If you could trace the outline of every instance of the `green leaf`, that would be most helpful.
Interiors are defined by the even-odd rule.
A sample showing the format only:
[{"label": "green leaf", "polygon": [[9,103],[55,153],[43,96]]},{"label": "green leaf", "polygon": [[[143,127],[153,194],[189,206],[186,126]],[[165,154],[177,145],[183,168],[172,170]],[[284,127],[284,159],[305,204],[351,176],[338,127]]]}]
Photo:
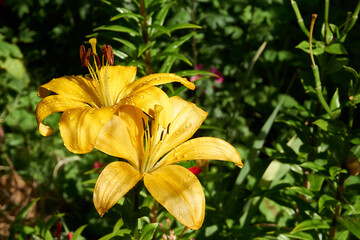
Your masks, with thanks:
[{"label": "green leaf", "polygon": [[60,213],[62,214],[56,214],[49,219],[46,223],[44,227],[41,231],[41,236],[44,236],[49,233],[51,234],[50,231],[50,229],[56,221],[60,218],[66,214]]},{"label": "green leaf", "polygon": [[[328,43],[332,42],[334,39],[338,39],[339,37],[340,36],[338,27],[334,24],[328,24],[326,40],[327,44]],[[325,35],[325,22],[322,26],[321,33],[323,38]]]},{"label": "green leaf", "polygon": [[283,234],[287,237],[298,240],[298,239],[303,240],[314,240],[314,239],[311,234],[304,232],[294,232],[296,233],[287,234]]},{"label": "green leaf", "polygon": [[80,226],[73,234],[71,239],[73,240],[77,240],[81,235],[82,231],[84,230],[87,225],[87,224]]},{"label": "green leaf", "polygon": [[162,26],[164,22],[170,8],[175,2],[175,1],[171,2],[170,2],[162,6],[160,10],[156,16],[154,20],[154,24],[159,25],[161,25]]},{"label": "green leaf", "polygon": [[191,66],[192,66],[192,63],[183,55],[179,53],[171,52],[164,52],[160,53],[153,57],[154,59],[158,58],[171,56],[179,59],[183,61]]},{"label": "green leaf", "polygon": [[120,218],[116,223],[113,228],[113,232],[121,228],[124,224],[124,222],[122,218]]},{"label": "green leaf", "polygon": [[114,55],[120,58],[120,59],[124,59],[128,57],[129,56],[125,53],[119,50],[115,49],[113,49],[113,51]]},{"label": "green leaf", "polygon": [[292,233],[303,231],[312,230],[325,229],[329,229],[330,227],[326,221],[324,220],[317,219],[313,219],[311,220],[306,220],[302,222],[296,226],[294,228],[291,232]]},{"label": "green leaf", "polygon": [[143,229],[142,227],[140,238],[140,240],[143,240],[152,239],[155,232],[159,224],[157,223],[151,223],[147,224]]},{"label": "green leaf", "polygon": [[139,36],[140,34],[132,29],[118,25],[111,25],[109,26],[101,26],[94,29],[94,31],[104,30],[109,31],[122,32],[127,33],[133,36]]},{"label": "green leaf", "polygon": [[183,77],[190,76],[194,76],[201,75],[213,77],[218,77],[218,75],[214,73],[208,71],[196,70],[184,70],[186,71],[182,71],[176,72],[176,74]]},{"label": "green leaf", "polygon": [[337,220],[346,228],[355,236],[359,239],[360,239],[360,225],[359,216],[342,216],[337,218]]},{"label": "green leaf", "polygon": [[30,209],[34,206],[36,202],[40,200],[40,198],[36,198],[21,210],[20,212],[16,217],[14,222],[13,223],[12,227],[10,229],[9,235],[9,239],[15,239],[16,228],[20,225],[21,226],[22,226],[21,222],[23,221]]},{"label": "green leaf", "polygon": [[182,24],[178,24],[166,27],[168,28],[170,32],[173,31],[181,29],[185,29],[189,28],[194,29],[201,29],[201,26],[200,26],[193,24],[188,23],[184,23]]},{"label": "green leaf", "polygon": [[[320,55],[324,53],[325,49],[325,45],[324,43],[320,41],[316,41],[315,44],[312,49],[313,55]],[[307,41],[303,41],[294,48],[296,48],[300,49],[305,52],[308,53],[310,53],[309,46],[309,42]]]},{"label": "green leaf", "polygon": [[318,203],[319,207],[319,212],[320,212],[326,208],[328,208],[330,207],[331,209],[340,204],[335,198],[330,196],[326,194],[323,194],[319,199]]},{"label": "green leaf", "polygon": [[309,183],[310,183],[310,189],[311,191],[315,191],[317,192],[321,190],[323,183],[325,179],[325,177],[321,175],[317,174],[311,174],[307,175]]},{"label": "green leaf", "polygon": [[347,170],[336,166],[333,166],[329,168],[329,173],[331,178],[333,179],[339,175],[339,174],[344,173],[346,174],[347,172]]},{"label": "green leaf", "polygon": [[[151,29],[152,29],[152,31],[156,30],[167,35],[167,36],[171,37],[171,34],[169,30],[167,30],[169,29],[165,27],[157,24],[153,24],[148,26],[147,27]],[[158,34],[155,36],[159,36],[162,34]]]},{"label": "green leaf", "polygon": [[330,107],[334,114],[335,118],[338,118],[339,117],[341,113],[340,102],[339,97],[338,88],[337,88],[332,98],[330,103]]},{"label": "green leaf", "polygon": [[133,50],[136,50],[137,49],[135,45],[129,41],[127,41],[127,40],[114,37],[115,38],[111,38],[114,40],[121,43],[126,46]]},{"label": "green leaf", "polygon": [[328,53],[336,55],[347,54],[348,54],[348,53],[344,46],[340,43],[333,43],[325,47],[325,51]]},{"label": "green leaf", "polygon": [[100,238],[99,240],[108,240],[113,238],[117,236],[120,236],[121,237],[125,235],[126,234],[130,234],[131,232],[131,230],[129,229],[119,229]]},{"label": "green leaf", "polygon": [[20,59],[9,58],[5,58],[7,59],[3,62],[0,61],[0,69],[2,68],[10,74],[13,78],[9,83],[9,87],[19,92],[24,88],[26,87],[30,80],[26,71],[25,67],[23,63]]},{"label": "green leaf", "polygon": [[314,171],[321,171],[326,169],[324,167],[313,162],[305,162],[299,165],[301,166],[301,167],[310,169]]},{"label": "green leaf", "polygon": [[0,40],[0,57],[8,58],[9,57],[19,58],[23,58],[23,54],[21,52],[20,48],[17,46],[13,44],[11,44],[7,42]]},{"label": "green leaf", "polygon": [[139,23],[139,22],[143,20],[143,17],[141,15],[137,14],[134,13],[129,11],[129,12],[120,13],[116,15],[111,18],[110,17],[110,21],[114,21],[119,19],[122,18],[126,18],[124,19],[129,18],[134,19],[135,21]]},{"label": "green leaf", "polygon": [[140,45],[138,49],[138,53],[137,57],[139,57],[148,49],[153,46],[155,42],[150,42],[152,43],[140,44]]},{"label": "green leaf", "polygon": [[359,79],[360,76],[359,75],[356,70],[351,67],[347,66],[344,65],[343,68],[348,72],[352,73],[356,80]]},{"label": "green leaf", "polygon": [[346,134],[346,127],[343,122],[337,120],[329,119],[319,119],[313,122],[313,123],[323,130],[329,133],[338,134],[342,135]]},{"label": "green leaf", "polygon": [[311,198],[314,197],[314,193],[310,190],[304,187],[300,187],[295,186],[287,188],[287,190],[289,190],[294,191],[305,196],[307,196]]}]

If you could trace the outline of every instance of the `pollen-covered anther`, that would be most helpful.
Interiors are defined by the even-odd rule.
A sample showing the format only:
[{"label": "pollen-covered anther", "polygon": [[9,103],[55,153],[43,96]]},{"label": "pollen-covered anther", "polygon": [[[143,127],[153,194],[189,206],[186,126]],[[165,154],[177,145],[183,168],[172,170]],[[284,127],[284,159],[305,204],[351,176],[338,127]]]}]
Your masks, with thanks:
[{"label": "pollen-covered anther", "polygon": [[83,45],[81,45],[80,48],[80,55],[81,63],[81,67],[88,67],[90,58],[91,51],[90,47],[86,52],[85,46]]},{"label": "pollen-covered anther", "polygon": [[102,47],[102,52],[103,56],[107,62],[111,65],[115,64],[114,63],[114,54],[111,46],[109,45],[105,45],[105,43]]}]

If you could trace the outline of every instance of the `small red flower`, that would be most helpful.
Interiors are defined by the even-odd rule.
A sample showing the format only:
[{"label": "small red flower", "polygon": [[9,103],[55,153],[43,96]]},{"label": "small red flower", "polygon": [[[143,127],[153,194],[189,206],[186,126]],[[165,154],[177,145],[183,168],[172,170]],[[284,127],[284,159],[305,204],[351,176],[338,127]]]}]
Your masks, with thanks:
[{"label": "small red flower", "polygon": [[195,167],[190,167],[188,170],[192,172],[193,174],[197,175],[203,172],[202,168],[198,166],[193,166]]},{"label": "small red flower", "polygon": [[74,232],[70,232],[67,234],[67,238],[70,240],[72,239],[73,233]]}]

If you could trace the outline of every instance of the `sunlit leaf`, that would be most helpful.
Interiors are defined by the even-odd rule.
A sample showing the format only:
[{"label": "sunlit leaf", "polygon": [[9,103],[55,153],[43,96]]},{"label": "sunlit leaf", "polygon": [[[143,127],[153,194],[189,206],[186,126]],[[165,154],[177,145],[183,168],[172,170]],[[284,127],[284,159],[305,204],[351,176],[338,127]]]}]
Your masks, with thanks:
[{"label": "sunlit leaf", "polygon": [[356,215],[358,216],[341,216],[336,219],[345,227],[355,236],[359,239],[360,239],[360,222],[359,220],[360,216]]},{"label": "sunlit leaf", "polygon": [[94,29],[94,31],[104,30],[109,31],[122,32],[127,33],[131,35],[136,36],[141,35],[136,31],[134,30],[123,26],[117,25],[111,25],[107,26],[103,25],[105,26],[101,26]]},{"label": "sunlit leaf", "polygon": [[290,232],[293,233],[303,231],[312,230],[325,229],[329,229],[330,227],[328,223],[324,220],[317,219],[314,219],[310,220],[306,220],[295,226],[293,230]]}]

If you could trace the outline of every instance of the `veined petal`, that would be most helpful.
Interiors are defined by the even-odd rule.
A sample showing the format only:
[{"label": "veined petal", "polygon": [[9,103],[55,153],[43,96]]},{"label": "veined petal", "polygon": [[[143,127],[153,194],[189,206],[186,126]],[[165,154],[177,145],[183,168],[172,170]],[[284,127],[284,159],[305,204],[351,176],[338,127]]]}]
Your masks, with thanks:
[{"label": "veined petal", "polygon": [[152,158],[155,159],[160,159],[162,156],[175,147],[189,139],[199,128],[207,116],[207,113],[192,103],[184,100],[179,97],[171,97],[170,100],[174,112],[173,119],[169,128],[169,132],[164,136],[162,143],[157,145],[157,148],[154,148]]},{"label": "veined petal", "polygon": [[96,106],[99,107],[101,106],[101,102],[98,97],[96,92],[96,88],[94,84],[94,80],[90,78],[86,78],[81,76],[63,76],[65,77],[56,78],[45,84],[39,87],[38,92],[38,97],[46,97],[52,92],[56,93],[64,97],[74,100],[86,103],[94,107]]},{"label": "veined petal", "polygon": [[125,87],[126,86],[135,80],[137,68],[134,66],[123,66],[117,65],[119,66],[105,66],[100,69],[100,76],[106,81],[105,77],[107,76],[107,80],[109,85],[108,88],[110,92],[111,98],[111,100],[112,98],[114,103],[118,103],[118,98],[121,97],[120,94]]},{"label": "veined petal", "polygon": [[95,207],[98,212],[101,216],[120,200],[129,190],[133,188],[136,184],[142,177],[140,173],[128,163],[119,161],[111,163],[104,168],[97,180],[96,183],[93,194],[93,199]]},{"label": "veined petal", "polygon": [[196,176],[187,169],[178,165],[170,165],[158,169],[150,173],[145,173],[144,178],[144,182],[145,186],[153,197],[162,205],[180,222],[184,225],[194,230],[199,229],[203,223],[205,212],[205,199],[202,187]]},{"label": "veined petal", "polygon": [[59,95],[52,95],[47,97],[46,97],[39,102],[36,109],[36,118],[40,134],[44,136],[48,136],[52,134],[53,133],[53,129],[49,126],[42,123],[43,120],[50,115],[57,112],[61,112],[72,109],[84,107],[89,107],[88,104],[70,99]]},{"label": "veined petal", "polygon": [[159,88],[155,87],[151,87],[142,91],[138,91],[137,93],[129,95],[129,96],[121,101],[122,104],[127,104],[132,105],[140,109],[147,114],[153,118],[155,118],[154,111],[155,105],[159,105],[163,107],[163,110],[160,115],[159,120],[159,124],[165,129],[171,121],[173,113],[171,104],[168,95],[163,91]]},{"label": "veined petal", "polygon": [[142,113],[142,111],[134,107],[128,106],[124,106],[119,109],[119,116],[114,115],[102,128],[95,143],[95,147],[99,150],[107,154],[120,158],[126,159],[132,165],[136,168],[139,169],[140,162],[143,150],[142,136],[143,134],[143,125],[142,118],[147,121],[146,115]]},{"label": "veined petal", "polygon": [[241,157],[237,151],[232,145],[221,139],[212,137],[201,137],[199,138],[192,139],[182,144],[175,148],[170,152],[157,164],[156,168],[162,168],[167,165],[182,161],[195,160],[215,160],[230,161],[235,163],[238,167],[242,167]]},{"label": "veined petal", "polygon": [[130,92],[135,93],[139,91],[142,91],[152,86],[160,85],[173,82],[178,82],[190,89],[193,90],[195,89],[195,84],[191,82],[186,79],[174,74],[164,73],[156,73],[158,74],[154,74],[148,75],[137,80],[133,82],[127,86],[124,92],[124,96],[126,94],[130,94]]},{"label": "veined petal", "polygon": [[83,108],[79,108],[66,111],[62,114],[59,125],[60,132],[64,142],[64,144],[69,151],[80,154],[87,153],[93,150],[95,143],[97,137],[102,127],[107,123],[117,110],[118,106],[116,104],[115,106],[99,108],[93,108],[87,107]]}]

